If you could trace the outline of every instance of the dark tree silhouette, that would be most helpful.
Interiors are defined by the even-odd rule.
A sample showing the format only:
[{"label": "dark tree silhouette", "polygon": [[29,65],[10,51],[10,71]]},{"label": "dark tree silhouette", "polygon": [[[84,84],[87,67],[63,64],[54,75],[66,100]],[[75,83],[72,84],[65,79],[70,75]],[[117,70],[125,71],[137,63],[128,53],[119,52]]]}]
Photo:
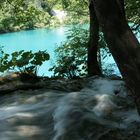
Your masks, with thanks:
[{"label": "dark tree silhouette", "polygon": [[100,66],[99,68],[97,57],[98,46],[99,34],[99,25],[95,12],[93,2],[94,1],[90,0],[89,2],[89,6],[90,22],[90,35],[88,45],[88,75],[91,76],[96,75],[100,75],[101,73]]},{"label": "dark tree silhouette", "polygon": [[93,0],[94,6],[93,10],[94,8],[99,23],[101,26],[104,33],[105,38],[109,48],[116,62],[125,81],[127,86],[131,91],[135,101],[139,115],[140,113],[140,45],[138,41],[128,25],[125,15],[124,5],[124,1],[122,0]]}]

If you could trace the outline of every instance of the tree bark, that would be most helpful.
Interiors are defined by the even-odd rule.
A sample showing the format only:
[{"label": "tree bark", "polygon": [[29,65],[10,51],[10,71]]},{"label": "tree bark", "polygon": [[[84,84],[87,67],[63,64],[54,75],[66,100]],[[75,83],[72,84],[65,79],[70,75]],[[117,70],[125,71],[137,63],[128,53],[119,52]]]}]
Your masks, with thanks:
[{"label": "tree bark", "polygon": [[125,81],[127,86],[131,91],[135,100],[135,101],[139,115],[140,113],[140,45],[138,41],[132,32],[130,28],[127,23],[127,21],[125,17],[124,6],[124,1],[122,0],[105,0],[107,1],[99,0],[93,0],[94,4],[94,8],[99,22],[102,27],[106,41],[111,52]]},{"label": "tree bark", "polygon": [[93,2],[94,1],[90,0],[89,8],[90,20],[90,36],[88,46],[88,63],[87,61],[88,65],[88,75],[90,76],[97,75],[101,75],[101,71],[98,63],[97,56],[98,47],[99,33],[99,25],[94,9]]}]

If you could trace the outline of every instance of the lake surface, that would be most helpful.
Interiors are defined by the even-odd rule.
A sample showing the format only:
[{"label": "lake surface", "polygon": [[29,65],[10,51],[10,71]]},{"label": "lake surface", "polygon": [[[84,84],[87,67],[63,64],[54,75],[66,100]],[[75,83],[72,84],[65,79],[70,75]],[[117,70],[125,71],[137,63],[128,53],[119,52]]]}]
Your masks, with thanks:
[{"label": "lake surface", "polygon": [[[31,50],[34,52],[41,50],[47,50],[50,55],[50,60],[45,62],[44,63],[40,68],[38,72],[38,75],[43,76],[49,76],[53,75],[53,72],[48,71],[49,68],[52,67],[56,60],[54,51],[57,46],[62,42],[66,40],[66,32],[71,26],[64,27],[63,26],[59,27],[50,29],[40,29],[25,31],[16,32],[12,33],[1,34],[0,37],[0,46],[4,46],[3,50],[7,53],[11,53],[15,51],[23,50],[27,51]],[[112,64],[115,63],[113,58],[112,57],[108,57],[104,59],[103,62],[104,67],[108,67],[108,64]],[[116,66],[113,66],[114,72],[111,72],[118,75],[120,75],[118,68]],[[139,36],[137,36],[140,42],[140,37],[139,39],[140,34],[137,35]],[[85,27],[88,28],[88,26]]]},{"label": "lake surface", "polygon": [[0,46],[4,46],[3,50],[7,53],[11,53],[15,51],[23,50],[27,51],[31,50],[34,52],[36,52],[40,50],[47,50],[50,55],[50,59],[49,61],[44,63],[41,67],[38,74],[41,75],[45,75],[49,76],[53,74],[47,70],[52,66],[55,60],[55,56],[54,51],[57,46],[58,45],[62,42],[66,40],[66,32],[68,29],[68,27],[57,27],[59,28],[47,29],[39,29],[35,30],[23,31],[11,33],[1,34],[0,37]]}]

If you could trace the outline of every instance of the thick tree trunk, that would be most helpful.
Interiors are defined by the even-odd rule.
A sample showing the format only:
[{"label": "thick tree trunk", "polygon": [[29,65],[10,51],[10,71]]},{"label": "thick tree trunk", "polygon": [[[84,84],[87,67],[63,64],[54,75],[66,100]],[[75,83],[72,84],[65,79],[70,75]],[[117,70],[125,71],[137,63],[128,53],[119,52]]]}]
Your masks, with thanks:
[{"label": "thick tree trunk", "polygon": [[91,76],[96,75],[100,75],[101,73],[101,71],[98,63],[97,56],[98,47],[99,33],[99,26],[97,18],[94,10],[93,1],[90,1],[89,7],[90,19],[90,36],[88,46],[88,75]]},{"label": "thick tree trunk", "polygon": [[113,56],[127,85],[130,89],[134,97],[135,101],[139,113],[140,115],[140,45],[138,41],[132,32],[130,28],[127,23],[126,18],[125,20],[124,5],[123,0],[105,0],[107,1],[99,0],[93,0],[94,4],[94,9],[95,9],[98,20],[102,27],[105,37],[106,41]]}]

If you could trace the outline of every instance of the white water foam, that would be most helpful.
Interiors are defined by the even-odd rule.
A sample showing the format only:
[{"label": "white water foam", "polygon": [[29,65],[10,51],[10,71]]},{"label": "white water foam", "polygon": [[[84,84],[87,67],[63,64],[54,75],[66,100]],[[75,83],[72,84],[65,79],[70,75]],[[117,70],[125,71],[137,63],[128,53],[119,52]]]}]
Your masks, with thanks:
[{"label": "white water foam", "polygon": [[[64,138],[66,134],[73,129],[78,129],[80,123],[81,124],[86,119],[90,119],[95,122],[99,124],[105,125],[116,128],[126,128],[128,124],[128,123],[132,122],[132,120],[138,121],[140,119],[139,118],[136,112],[134,113],[133,111],[133,115],[129,116],[127,115],[130,113],[124,115],[122,111],[119,116],[115,116],[122,118],[122,116],[127,116],[124,120],[124,124],[122,120],[121,125],[120,122],[112,121],[114,120],[104,119],[106,118],[121,107],[115,103],[115,99],[119,98],[120,97],[125,99],[123,100],[127,100],[126,96],[127,96],[126,90],[122,81],[113,81],[101,78],[99,78],[90,82],[88,86],[79,92],[76,92],[70,93],[59,100],[53,116],[55,124],[54,126],[54,130],[56,133],[53,139],[54,140],[59,140]],[[111,117],[114,119],[115,115]],[[117,94],[116,96],[116,92],[117,90]]]}]

